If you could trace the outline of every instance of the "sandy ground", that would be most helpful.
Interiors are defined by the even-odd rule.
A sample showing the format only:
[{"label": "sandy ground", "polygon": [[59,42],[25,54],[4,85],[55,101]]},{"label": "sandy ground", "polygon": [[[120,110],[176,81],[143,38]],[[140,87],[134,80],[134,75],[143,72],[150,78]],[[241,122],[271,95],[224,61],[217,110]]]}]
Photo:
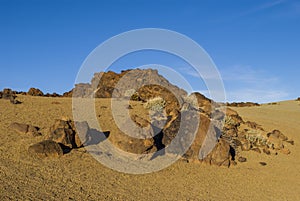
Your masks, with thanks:
[{"label": "sandy ground", "polygon": [[[24,102],[19,105],[13,105],[5,100],[0,100],[0,200],[300,200],[300,102],[292,101],[281,102],[276,105],[264,105],[259,107],[241,108],[235,108],[245,120],[255,121],[268,130],[279,129],[286,135],[295,141],[295,145],[287,147],[292,151],[290,155],[279,154],[270,156],[249,151],[244,154],[248,161],[229,168],[187,163],[183,161],[179,161],[165,169],[158,172],[142,175],[133,175],[121,173],[110,169],[101,164],[82,149],[74,150],[58,159],[35,159],[28,155],[27,150],[28,146],[44,139],[50,126],[54,123],[54,119],[64,116],[72,117],[71,98],[46,98],[19,96],[19,100]],[[44,136],[38,137],[26,136],[18,134],[8,128],[11,122],[27,123],[40,127]],[[99,99],[96,104],[98,108],[104,106],[98,111],[101,115],[97,118],[106,123],[108,129],[111,125],[105,113],[110,104],[109,99]],[[258,162],[266,162],[267,166],[261,166]]]}]

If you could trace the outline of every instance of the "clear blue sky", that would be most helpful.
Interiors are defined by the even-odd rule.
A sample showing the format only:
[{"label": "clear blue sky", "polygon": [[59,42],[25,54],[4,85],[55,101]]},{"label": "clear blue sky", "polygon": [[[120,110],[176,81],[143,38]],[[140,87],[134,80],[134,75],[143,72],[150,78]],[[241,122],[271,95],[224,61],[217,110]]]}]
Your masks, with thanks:
[{"label": "clear blue sky", "polygon": [[[93,0],[22,0],[0,0],[0,88],[8,87],[18,90],[27,91],[29,87],[36,87],[41,89],[45,92],[56,92],[61,93],[72,88],[78,71],[82,63],[89,53],[102,42],[117,34],[134,29],[147,28],[160,28],[169,29],[184,34],[199,43],[210,55],[223,76],[228,100],[233,101],[250,101],[263,102],[294,99],[300,95],[300,1],[294,0],[245,0],[227,1],[209,0],[205,1],[139,0],[115,1]],[[197,78],[187,71],[183,71],[195,90],[205,91],[202,85],[197,83]],[[143,57],[140,57],[137,63],[120,62],[115,68],[131,68],[136,64],[143,64]],[[158,57],[151,55],[145,59],[144,64],[162,62]],[[179,68],[174,61],[173,69]]]}]

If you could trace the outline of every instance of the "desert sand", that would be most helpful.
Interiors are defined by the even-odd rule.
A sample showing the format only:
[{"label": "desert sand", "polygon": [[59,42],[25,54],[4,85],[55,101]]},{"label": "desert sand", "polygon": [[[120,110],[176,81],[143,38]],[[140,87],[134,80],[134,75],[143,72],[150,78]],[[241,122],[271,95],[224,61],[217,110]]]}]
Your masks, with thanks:
[{"label": "desert sand", "polygon": [[[167,168],[157,172],[141,175],[133,175],[121,173],[110,169],[101,164],[82,148],[73,150],[59,158],[38,159],[30,156],[27,150],[29,146],[44,139],[50,126],[54,123],[54,120],[63,117],[72,117],[72,98],[54,98],[25,96],[19,95],[18,100],[22,101],[22,104],[13,105],[9,101],[0,99],[0,200],[300,200],[300,170],[300,101],[286,101],[273,105],[264,105],[252,107],[234,108],[245,120],[256,122],[268,130],[279,129],[290,139],[295,140],[295,146],[288,146],[292,154],[286,155],[281,154],[273,155],[260,154],[252,151],[243,153],[248,160],[244,163],[239,163],[235,166],[225,167],[210,166],[198,163],[190,163],[180,160]],[[8,126],[13,122],[25,123],[40,127],[43,135],[37,137],[21,135],[11,130]],[[113,131],[107,112],[110,106],[110,99],[97,99],[96,106],[101,114],[98,118],[103,124],[109,126],[112,133]],[[267,166],[262,166],[258,162],[266,162]]]}]

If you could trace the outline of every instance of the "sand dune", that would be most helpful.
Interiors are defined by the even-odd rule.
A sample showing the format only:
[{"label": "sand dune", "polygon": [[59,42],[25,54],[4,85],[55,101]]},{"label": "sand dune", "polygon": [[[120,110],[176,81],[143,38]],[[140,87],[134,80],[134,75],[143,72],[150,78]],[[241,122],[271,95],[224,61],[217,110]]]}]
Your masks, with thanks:
[{"label": "sand dune", "polygon": [[[287,136],[295,141],[295,145],[289,147],[291,154],[287,155],[279,154],[275,156],[270,156],[249,151],[244,154],[248,159],[246,163],[240,163],[229,168],[210,166],[179,161],[167,168],[158,172],[142,175],[131,175],[117,172],[102,165],[82,148],[73,150],[68,154],[56,159],[47,158],[42,160],[30,157],[27,151],[28,146],[42,140],[55,120],[64,116],[72,117],[72,98],[56,98],[19,96],[18,100],[24,102],[15,106],[8,101],[0,99],[0,190],[0,200],[230,200],[299,200],[300,184],[300,145],[300,102],[294,101],[280,102],[276,105],[263,105],[256,107],[235,108],[244,119],[257,122],[268,130],[279,129]],[[36,137],[21,135],[8,128],[12,121],[31,124],[40,127],[43,135]],[[104,106],[99,119],[107,126],[111,126],[106,117],[105,109],[110,107],[110,99],[98,99],[96,103],[97,108]],[[266,162],[267,166],[261,166],[258,162]]]}]

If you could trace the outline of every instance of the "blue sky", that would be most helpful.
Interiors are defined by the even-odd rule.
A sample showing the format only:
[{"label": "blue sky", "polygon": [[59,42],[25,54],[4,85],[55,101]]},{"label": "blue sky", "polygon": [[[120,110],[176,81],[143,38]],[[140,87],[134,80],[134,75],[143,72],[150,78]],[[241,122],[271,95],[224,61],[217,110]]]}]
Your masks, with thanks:
[{"label": "blue sky", "polygon": [[[78,71],[81,65],[90,52],[100,44],[111,37],[126,31],[143,28],[158,28],[169,29],[183,34],[191,38],[203,47],[214,61],[222,76],[229,101],[246,101],[265,102],[294,99],[300,95],[300,56],[300,1],[292,0],[266,0],[220,1],[214,0],[200,1],[178,1],[164,0],[158,1],[128,0],[110,1],[48,0],[28,0],[24,1],[8,0],[0,0],[0,88],[8,87],[18,90],[26,91],[31,87],[41,88],[45,92],[56,92],[60,93],[70,90],[73,86]],[[145,53],[117,62],[110,68],[114,70],[132,68],[142,64],[157,63],[166,64],[181,73],[190,81],[194,90],[207,91],[200,78],[191,71],[184,68],[178,60],[162,54]]]}]

